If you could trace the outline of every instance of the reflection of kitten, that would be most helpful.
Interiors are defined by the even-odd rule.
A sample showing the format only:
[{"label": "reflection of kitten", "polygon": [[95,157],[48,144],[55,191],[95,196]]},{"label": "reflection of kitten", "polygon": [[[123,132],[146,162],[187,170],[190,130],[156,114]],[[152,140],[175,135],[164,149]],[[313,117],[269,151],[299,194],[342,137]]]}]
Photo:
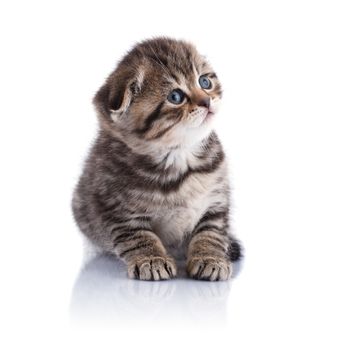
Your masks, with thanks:
[{"label": "reflection of kitten", "polygon": [[231,282],[214,283],[208,282],[199,283],[183,279],[179,280],[175,283],[164,283],[160,281],[152,283],[143,283],[125,278],[125,267],[122,262],[108,255],[103,254],[89,261],[80,272],[75,282],[72,292],[70,309],[72,320],[83,324],[120,323],[145,324],[145,322],[153,321],[179,324],[196,322],[196,326],[209,324],[221,325],[225,323],[227,308],[227,300],[230,293]]},{"label": "reflection of kitten", "polygon": [[212,280],[226,280],[231,276],[232,270],[231,262],[240,258],[240,246],[229,232],[229,188],[225,158],[218,136],[212,131],[212,123],[221,95],[221,88],[217,77],[210,66],[191,44],[166,38],[158,38],[140,43],[125,56],[100,89],[94,99],[101,127],[96,141],[85,164],[85,168],[75,191],[72,204],[75,218],[82,232],[99,247],[118,256],[127,263],[129,277],[147,280],[168,279],[176,275],[175,260],[167,253],[172,249],[179,250],[183,246],[187,252],[187,272],[192,278]]}]

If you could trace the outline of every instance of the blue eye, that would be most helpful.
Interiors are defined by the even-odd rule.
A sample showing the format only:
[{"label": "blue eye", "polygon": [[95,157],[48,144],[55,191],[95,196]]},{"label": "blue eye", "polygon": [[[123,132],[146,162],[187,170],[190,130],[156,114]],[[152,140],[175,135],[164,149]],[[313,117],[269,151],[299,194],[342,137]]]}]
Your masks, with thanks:
[{"label": "blue eye", "polygon": [[212,86],[212,84],[209,78],[205,76],[201,76],[199,79],[199,86],[200,84],[201,88],[206,89],[210,89]]},{"label": "blue eye", "polygon": [[176,90],[171,91],[167,98],[169,102],[173,103],[174,104],[181,104],[183,101],[185,97],[185,95],[183,91],[179,89],[174,89]]}]

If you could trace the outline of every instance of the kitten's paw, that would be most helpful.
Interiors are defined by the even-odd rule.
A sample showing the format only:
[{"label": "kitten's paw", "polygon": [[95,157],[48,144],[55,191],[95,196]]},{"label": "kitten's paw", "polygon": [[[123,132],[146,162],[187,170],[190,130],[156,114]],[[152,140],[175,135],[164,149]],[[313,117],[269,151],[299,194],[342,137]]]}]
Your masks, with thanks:
[{"label": "kitten's paw", "polygon": [[176,276],[176,266],[175,262],[171,257],[167,256],[148,256],[142,257],[136,259],[132,262],[128,264],[128,275],[130,278],[144,280],[156,280],[154,281],[163,280],[167,280],[172,278]]},{"label": "kitten's paw", "polygon": [[201,280],[216,281],[222,281],[227,280],[231,277],[232,273],[232,263],[228,260],[223,258],[215,257],[207,256],[209,257],[193,257],[188,260],[187,265],[187,271],[190,277]]}]

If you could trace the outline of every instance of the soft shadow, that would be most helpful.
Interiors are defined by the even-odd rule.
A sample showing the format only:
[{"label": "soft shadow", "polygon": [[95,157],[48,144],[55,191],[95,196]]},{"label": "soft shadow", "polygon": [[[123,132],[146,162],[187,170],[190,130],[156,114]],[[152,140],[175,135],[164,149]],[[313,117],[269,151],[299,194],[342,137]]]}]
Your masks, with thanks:
[{"label": "soft shadow", "polygon": [[[216,282],[198,281],[186,278],[184,266],[184,262],[178,262],[179,277],[169,281],[142,281],[127,279],[125,264],[113,256],[99,255],[85,264],[76,280],[71,297],[71,319],[79,323],[129,322],[129,323],[153,321],[161,323],[162,321],[179,323],[194,322],[202,324],[224,324],[226,320],[227,300],[230,292],[232,281]],[[237,275],[240,268],[238,264],[235,270]]]}]

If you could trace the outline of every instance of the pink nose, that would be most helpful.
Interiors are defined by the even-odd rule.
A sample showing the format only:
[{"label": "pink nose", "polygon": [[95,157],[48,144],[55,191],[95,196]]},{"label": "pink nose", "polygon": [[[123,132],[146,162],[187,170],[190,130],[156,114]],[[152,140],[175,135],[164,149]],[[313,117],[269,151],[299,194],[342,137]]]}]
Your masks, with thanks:
[{"label": "pink nose", "polygon": [[210,98],[208,97],[207,97],[200,99],[197,103],[197,105],[200,107],[205,107],[209,109],[210,105]]}]

